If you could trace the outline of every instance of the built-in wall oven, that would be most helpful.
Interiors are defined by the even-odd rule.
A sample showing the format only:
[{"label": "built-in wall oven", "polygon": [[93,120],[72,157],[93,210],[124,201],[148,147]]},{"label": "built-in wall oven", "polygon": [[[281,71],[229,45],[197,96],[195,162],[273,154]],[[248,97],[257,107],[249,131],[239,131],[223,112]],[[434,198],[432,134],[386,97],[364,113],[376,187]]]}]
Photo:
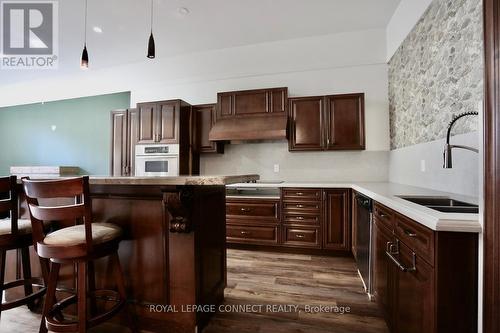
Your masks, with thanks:
[{"label": "built-in wall oven", "polygon": [[356,205],[356,214],[355,212],[356,219],[354,222],[356,225],[356,259],[357,261],[359,274],[362,279],[367,293],[370,299],[372,298],[372,262],[371,257],[372,253],[371,249],[372,245],[372,225],[373,221],[372,210],[373,203],[371,199],[359,193],[355,193]]},{"label": "built-in wall oven", "polygon": [[135,152],[135,176],[179,176],[179,144],[169,144],[165,145],[157,144],[153,145],[136,145]]}]

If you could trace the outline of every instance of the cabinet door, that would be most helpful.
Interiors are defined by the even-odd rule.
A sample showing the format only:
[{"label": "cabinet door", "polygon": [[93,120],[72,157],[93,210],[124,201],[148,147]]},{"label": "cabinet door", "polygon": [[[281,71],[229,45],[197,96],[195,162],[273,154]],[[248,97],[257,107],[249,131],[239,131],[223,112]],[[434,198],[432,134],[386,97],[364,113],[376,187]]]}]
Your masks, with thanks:
[{"label": "cabinet door", "polygon": [[138,116],[139,120],[139,136],[138,143],[144,144],[147,143],[155,143],[157,140],[156,134],[157,134],[156,130],[157,104],[155,103],[141,103],[137,105],[139,114]]},{"label": "cabinet door", "polygon": [[209,104],[205,105],[194,106],[193,110],[195,114],[196,122],[196,144],[198,149],[200,153],[223,153],[223,144],[218,142],[212,141],[209,140],[209,133],[215,122],[215,104]]},{"label": "cabinet door", "polygon": [[[418,333],[427,332],[431,333],[435,332],[434,327],[434,306],[433,297],[434,293],[433,274],[433,268],[417,255],[415,262],[415,271],[410,270],[404,271],[395,265],[395,273],[396,289],[395,294],[394,331],[400,333]],[[407,247],[403,243],[399,243],[399,254],[397,257],[398,261],[406,268],[411,268],[413,265],[413,252]],[[457,290],[453,292],[461,292]]]},{"label": "cabinet door", "polygon": [[393,315],[393,264],[389,262],[386,252],[389,243],[394,241],[392,234],[375,219],[373,226],[372,261],[373,259],[373,280],[372,278],[373,294],[374,299],[378,304],[380,309],[383,313],[389,327],[392,327]]},{"label": "cabinet door", "polygon": [[365,149],[364,112],[364,94],[349,94],[347,95],[334,95],[326,97],[326,148],[329,150],[360,150]]},{"label": "cabinet door", "polygon": [[127,130],[129,138],[128,139],[128,149],[127,147],[129,158],[129,166],[127,175],[131,176],[135,176],[135,147],[139,141],[140,131],[140,114],[138,109],[134,108],[128,110],[128,130]]},{"label": "cabinet door", "polygon": [[217,118],[238,117],[242,117],[264,115],[269,113],[286,115],[288,103],[288,89],[286,87],[282,88],[262,89],[228,92],[223,92],[218,94],[218,105]]},{"label": "cabinet door", "polygon": [[349,239],[350,233],[350,214],[349,209],[350,205],[349,190],[345,189],[341,189],[339,190],[326,190],[324,195],[325,203],[324,207],[325,213],[323,233],[323,248],[335,250],[350,251],[350,243]]},{"label": "cabinet door", "polygon": [[293,98],[289,100],[290,111],[289,112],[289,136],[289,150],[292,151],[317,150],[321,150],[324,148],[323,121],[323,97],[307,97],[305,98]]},{"label": "cabinet door", "polygon": [[179,144],[179,133],[180,111],[180,105],[178,101],[170,101],[168,102],[162,102],[158,103],[156,119],[156,133],[158,136],[157,142],[165,144]]},{"label": "cabinet door", "polygon": [[127,174],[128,159],[127,142],[127,110],[117,110],[111,112],[111,151],[110,174],[113,176],[123,176]]}]

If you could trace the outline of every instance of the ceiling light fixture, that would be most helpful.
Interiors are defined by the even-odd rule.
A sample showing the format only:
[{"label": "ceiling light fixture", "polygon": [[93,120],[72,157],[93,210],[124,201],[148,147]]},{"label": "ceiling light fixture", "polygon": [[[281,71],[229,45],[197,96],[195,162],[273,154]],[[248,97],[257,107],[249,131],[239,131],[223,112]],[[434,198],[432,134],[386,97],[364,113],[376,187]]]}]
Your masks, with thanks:
[{"label": "ceiling light fixture", "polygon": [[151,0],[151,33],[149,38],[148,47],[147,58],[152,59],[156,58],[155,57],[155,44],[153,34],[153,1],[155,0]]},{"label": "ceiling light fixture", "polygon": [[94,26],[93,29],[93,31],[100,34],[104,32],[103,31],[102,28],[98,26]]},{"label": "ceiling light fixture", "polygon": [[84,69],[88,69],[89,61],[89,59],[86,45],[87,37],[87,16],[88,0],[85,0],[85,20],[84,29],[85,27],[84,34],[84,47],[81,58],[81,68]]}]

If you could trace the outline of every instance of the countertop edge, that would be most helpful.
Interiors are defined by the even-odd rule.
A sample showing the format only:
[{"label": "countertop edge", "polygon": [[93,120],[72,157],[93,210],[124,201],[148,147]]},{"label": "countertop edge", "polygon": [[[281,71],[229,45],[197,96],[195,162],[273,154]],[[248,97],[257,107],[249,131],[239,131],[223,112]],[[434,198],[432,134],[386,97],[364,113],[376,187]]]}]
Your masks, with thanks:
[{"label": "countertop edge", "polygon": [[[367,196],[385,206],[435,231],[463,232],[482,233],[482,227],[479,221],[479,214],[444,213],[436,211],[426,207],[418,205],[392,195],[391,196],[377,192],[376,190],[368,188],[370,185],[375,186],[386,185],[387,187],[396,186],[419,189],[431,193],[445,193],[436,190],[421,188],[389,182],[367,183],[346,182],[336,183],[319,183],[282,182],[284,183],[267,184],[252,183],[238,184],[233,184],[228,187],[234,187],[289,188],[293,187],[300,188],[349,188]],[[413,195],[411,192],[406,194]],[[458,197],[463,197],[457,194]]]}]

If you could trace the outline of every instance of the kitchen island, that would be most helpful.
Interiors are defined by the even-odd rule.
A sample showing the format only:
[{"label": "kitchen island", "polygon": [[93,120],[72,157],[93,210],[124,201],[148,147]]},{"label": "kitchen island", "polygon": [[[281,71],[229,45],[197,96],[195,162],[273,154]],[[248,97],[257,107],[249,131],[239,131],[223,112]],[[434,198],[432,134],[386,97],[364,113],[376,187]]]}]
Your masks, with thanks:
[{"label": "kitchen island", "polygon": [[[130,305],[129,310],[136,320],[138,328],[154,332],[195,332],[205,326],[217,305],[223,301],[226,276],[225,187],[227,184],[257,180],[257,175],[235,176],[175,177],[90,177],[90,188],[94,221],[114,223],[124,229],[124,239],[120,245],[119,254],[123,268]],[[96,287],[114,287],[114,278],[109,271],[108,258],[96,260]],[[60,285],[61,289],[73,287],[72,267],[63,267]],[[9,257],[11,263],[7,278],[15,277],[16,255],[12,252]],[[36,276],[38,272],[38,261],[32,252],[32,265]],[[29,218],[25,203],[21,202],[21,214],[23,218]]]}]

